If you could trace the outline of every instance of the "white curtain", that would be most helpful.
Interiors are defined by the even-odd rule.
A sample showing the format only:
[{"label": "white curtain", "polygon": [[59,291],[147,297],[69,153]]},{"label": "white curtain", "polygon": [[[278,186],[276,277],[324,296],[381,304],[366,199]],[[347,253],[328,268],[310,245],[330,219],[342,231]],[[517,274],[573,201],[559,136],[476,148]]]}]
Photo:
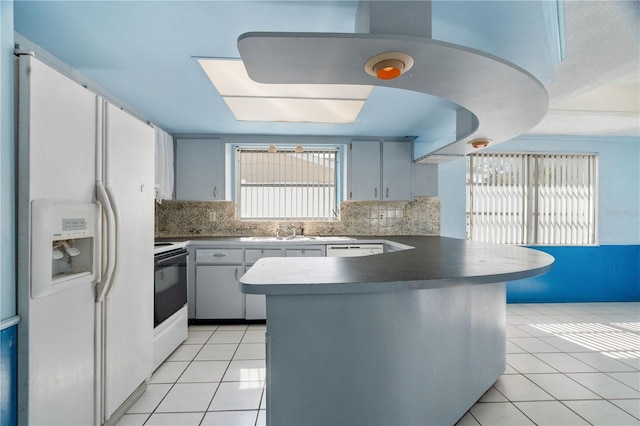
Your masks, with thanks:
[{"label": "white curtain", "polygon": [[165,199],[172,199],[174,187],[174,164],[173,139],[171,135],[160,128],[156,127],[155,171],[156,202],[160,202]]}]

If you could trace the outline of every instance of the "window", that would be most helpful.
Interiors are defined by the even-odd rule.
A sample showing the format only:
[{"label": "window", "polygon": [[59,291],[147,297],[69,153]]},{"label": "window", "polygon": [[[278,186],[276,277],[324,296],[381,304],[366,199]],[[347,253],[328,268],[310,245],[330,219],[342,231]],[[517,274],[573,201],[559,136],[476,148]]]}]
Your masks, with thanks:
[{"label": "window", "polygon": [[597,155],[514,154],[471,154],[467,158],[467,239],[496,243],[519,244],[534,244],[575,245],[596,243],[596,193]]},{"label": "window", "polygon": [[304,149],[299,145],[295,147],[237,147],[236,152],[236,202],[239,204],[240,219],[297,220],[332,220],[337,218],[337,174],[338,148]]}]

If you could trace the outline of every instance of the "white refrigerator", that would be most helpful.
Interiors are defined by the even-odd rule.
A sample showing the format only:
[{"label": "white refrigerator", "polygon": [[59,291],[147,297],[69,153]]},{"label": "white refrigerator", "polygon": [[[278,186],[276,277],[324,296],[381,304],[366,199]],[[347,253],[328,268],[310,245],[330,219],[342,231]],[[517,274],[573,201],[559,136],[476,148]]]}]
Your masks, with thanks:
[{"label": "white refrigerator", "polygon": [[153,309],[154,175],[154,129],[29,54],[17,55],[18,107],[18,308],[21,319],[18,332],[18,419],[20,424],[73,425],[112,424],[144,390],[152,369]]}]

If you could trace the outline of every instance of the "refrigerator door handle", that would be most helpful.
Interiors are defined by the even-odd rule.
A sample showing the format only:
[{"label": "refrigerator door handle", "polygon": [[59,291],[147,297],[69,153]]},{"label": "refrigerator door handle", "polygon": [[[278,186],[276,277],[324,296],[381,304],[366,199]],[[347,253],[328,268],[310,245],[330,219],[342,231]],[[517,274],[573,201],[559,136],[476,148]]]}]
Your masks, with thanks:
[{"label": "refrigerator door handle", "polygon": [[114,275],[116,264],[116,220],[112,204],[105,187],[102,182],[97,182],[96,187],[96,193],[98,200],[102,205],[106,220],[106,240],[107,244],[106,255],[106,266],[104,274],[96,287],[96,302],[102,302],[111,284]]},{"label": "refrigerator door handle", "polygon": [[112,232],[109,236],[109,250],[112,250],[114,258],[114,269],[105,292],[105,297],[108,297],[114,286],[115,280],[114,279],[118,269],[118,256],[117,245],[119,238],[119,225],[120,221],[119,210],[117,204],[111,185],[108,182],[105,186],[106,191],[109,201],[114,220],[114,224]]}]

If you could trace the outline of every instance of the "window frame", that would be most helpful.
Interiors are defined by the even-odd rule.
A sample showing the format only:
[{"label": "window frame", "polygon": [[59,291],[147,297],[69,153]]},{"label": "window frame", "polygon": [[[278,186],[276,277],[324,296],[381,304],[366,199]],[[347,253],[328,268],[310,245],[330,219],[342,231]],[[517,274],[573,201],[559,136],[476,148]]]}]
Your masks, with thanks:
[{"label": "window frame", "polygon": [[[303,153],[295,152],[297,147],[302,145],[298,143],[284,143],[275,145],[266,143],[260,144],[234,144],[232,147],[232,161],[234,170],[232,175],[234,180],[232,187],[233,192],[232,196],[237,206],[237,219],[243,221],[297,221],[310,222],[337,221],[340,217],[340,204],[344,190],[343,189],[343,172],[342,168],[344,152],[344,148],[342,145],[330,144],[325,145],[321,144],[304,144]],[[282,216],[242,217],[243,205],[243,201],[241,196],[243,186],[241,180],[241,176],[240,151],[269,153],[269,147],[276,149],[276,153],[308,154],[315,152],[331,152],[335,153],[333,176],[333,192],[332,203],[334,207],[331,211],[331,217],[327,216],[291,216],[293,217]],[[304,187],[304,184],[290,186],[293,187]],[[279,184],[280,187],[286,187],[285,184]]]}]

